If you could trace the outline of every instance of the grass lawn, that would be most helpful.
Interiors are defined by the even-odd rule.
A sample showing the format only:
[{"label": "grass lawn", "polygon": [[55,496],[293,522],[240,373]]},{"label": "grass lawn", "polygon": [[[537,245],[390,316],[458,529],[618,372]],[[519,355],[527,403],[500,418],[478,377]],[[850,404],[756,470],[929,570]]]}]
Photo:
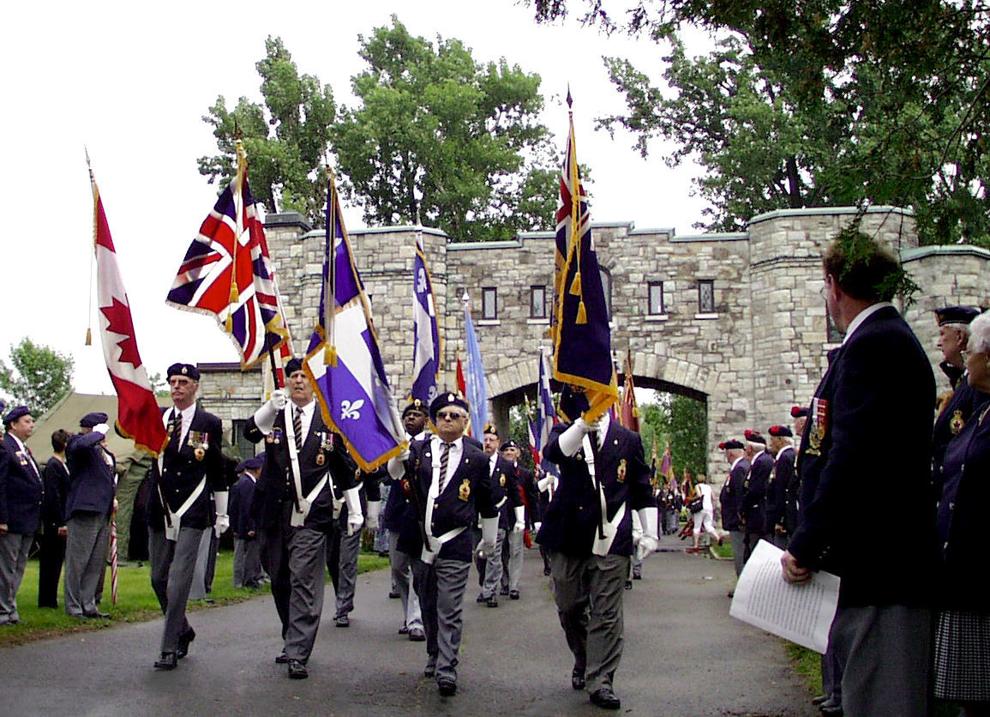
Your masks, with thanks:
[{"label": "grass lawn", "polygon": [[[110,604],[110,578],[108,569],[101,609],[112,616],[106,620],[82,620],[68,616],[62,607],[62,584],[59,588],[59,610],[37,608],[38,574],[38,561],[32,559],[28,564],[23,582],[17,596],[18,612],[22,621],[17,625],[0,627],[0,647],[21,644],[51,636],[110,628],[115,625],[150,620],[162,615],[157,600],[151,588],[148,564],[121,564],[118,571],[118,602],[116,606]],[[199,601],[189,601],[189,611],[209,609],[246,600],[259,595],[270,595],[268,587],[257,590],[233,587],[233,552],[223,551],[218,556],[211,597],[216,602],[209,604]],[[359,556],[358,573],[381,569],[388,565],[388,560],[373,553],[363,553]]]}]

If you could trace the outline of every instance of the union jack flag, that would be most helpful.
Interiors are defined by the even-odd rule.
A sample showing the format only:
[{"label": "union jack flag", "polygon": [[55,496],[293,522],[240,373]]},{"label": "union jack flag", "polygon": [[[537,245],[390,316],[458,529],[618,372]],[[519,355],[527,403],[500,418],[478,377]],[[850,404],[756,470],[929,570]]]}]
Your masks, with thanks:
[{"label": "union jack flag", "polygon": [[288,337],[263,227],[247,180],[247,164],[242,148],[238,144],[238,172],[232,183],[221,193],[213,209],[201,225],[199,233],[187,250],[165,302],[179,309],[212,315],[230,337],[240,354],[242,369],[254,367],[269,350],[282,349]]}]

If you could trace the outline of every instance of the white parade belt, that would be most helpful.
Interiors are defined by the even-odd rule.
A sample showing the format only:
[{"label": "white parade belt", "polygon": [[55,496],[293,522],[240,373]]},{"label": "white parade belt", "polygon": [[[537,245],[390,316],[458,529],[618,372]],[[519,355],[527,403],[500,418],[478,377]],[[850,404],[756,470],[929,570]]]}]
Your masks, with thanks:
[{"label": "white parade belt", "polygon": [[176,512],[172,512],[166,500],[163,507],[168,514],[169,520],[166,521],[165,528],[165,539],[175,542],[178,537],[182,518],[188,511],[204,491],[206,484],[206,476],[204,476],[196,487]]},{"label": "white parade belt", "polygon": [[427,498],[425,521],[427,543],[423,547],[421,554],[421,560],[427,564],[432,564],[437,554],[443,545],[459,535],[465,530],[467,526],[462,526],[451,530],[438,537],[433,536],[429,527],[432,523],[433,505],[439,494],[439,449],[434,452],[433,464],[434,472]]},{"label": "white parade belt", "polygon": [[[318,482],[304,498],[301,483],[301,477],[295,439],[295,431],[290,409],[291,403],[287,403],[283,410],[284,419],[296,500],[290,520],[290,526],[295,527],[303,526],[313,503],[327,485],[331,483],[331,492],[333,495],[333,488],[329,471]],[[334,493],[334,518],[338,517],[340,509]]]},{"label": "white parade belt", "polygon": [[587,433],[583,438],[583,449],[590,476],[599,496],[601,512],[600,533],[597,529],[592,550],[594,555],[603,557],[607,555],[616,536],[618,527],[624,517],[626,510],[625,501],[621,504],[611,520],[606,520],[607,514],[607,508],[603,485],[596,478],[594,455],[589,435]]}]

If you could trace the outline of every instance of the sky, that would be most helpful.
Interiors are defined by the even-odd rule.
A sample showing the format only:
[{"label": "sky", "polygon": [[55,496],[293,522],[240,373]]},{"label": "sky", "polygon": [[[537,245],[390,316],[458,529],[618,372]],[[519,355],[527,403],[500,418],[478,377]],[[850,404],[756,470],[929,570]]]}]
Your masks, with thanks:
[{"label": "sky", "polygon": [[[546,106],[543,118],[562,154],[567,131],[566,92],[569,83],[573,95],[578,156],[593,172],[593,222],[631,221],[639,228],[673,227],[680,234],[696,233],[692,225],[701,219],[702,199],[691,196],[691,179],[700,171],[693,164],[670,170],[662,159],[671,149],[656,140],[646,161],[632,147],[632,135],[594,130],[594,118],[623,110],[622,98],[609,82],[601,56],[623,56],[659,81],[663,49],[647,40],[603,35],[572,20],[556,25],[536,25],[531,8],[509,0],[470,1],[368,0],[358,3],[257,2],[221,3],[47,2],[5,3],[0,19],[6,31],[0,47],[2,111],[0,115],[0,181],[6,309],[0,325],[0,356],[7,362],[9,347],[25,337],[74,357],[74,387],[81,392],[112,393],[98,336],[92,258],[92,197],[83,148],[88,149],[116,247],[142,358],[151,375],[176,362],[237,361],[237,352],[211,318],[179,311],[163,303],[182,257],[216,199],[217,188],[197,172],[196,158],[217,152],[211,129],[201,118],[221,94],[231,108],[241,96],[260,102],[260,80],[254,64],[264,56],[266,36],[280,35],[302,73],[315,75],[332,86],[336,102],[355,105],[349,78],[365,68],[357,54],[359,34],[369,35],[396,14],[413,35],[459,39],[472,49],[476,63],[505,59],[541,76]],[[359,209],[344,207],[349,229],[363,227]],[[697,34],[688,45],[703,51],[707,39]],[[83,345],[88,325],[95,333],[92,347]]]}]

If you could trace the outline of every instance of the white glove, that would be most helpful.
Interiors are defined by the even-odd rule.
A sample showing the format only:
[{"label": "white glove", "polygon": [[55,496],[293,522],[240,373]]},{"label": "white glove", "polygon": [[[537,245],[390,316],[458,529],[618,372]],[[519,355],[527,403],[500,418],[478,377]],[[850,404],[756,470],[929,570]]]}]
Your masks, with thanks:
[{"label": "white glove", "polygon": [[95,426],[93,426],[92,431],[96,433],[99,433],[106,436],[110,430],[108,424],[104,423],[100,423]]},{"label": "white glove", "polygon": [[229,516],[225,515],[217,514],[214,527],[215,533],[218,538],[227,530],[229,529],[230,523]]},{"label": "white glove", "polygon": [[515,523],[512,530],[515,533],[522,533],[525,529],[525,510],[524,506],[514,507]]},{"label": "white glove", "polygon": [[569,457],[573,456],[580,448],[582,444],[584,436],[590,431],[590,427],[580,416],[576,421],[559,436],[558,444],[563,454]]},{"label": "white glove", "polygon": [[479,546],[478,554],[482,557],[488,558],[493,555],[495,551],[497,539],[499,518],[497,516],[490,518],[482,518],[482,540]]},{"label": "white glove", "polygon": [[379,521],[381,502],[379,501],[372,501],[368,500],[368,512],[365,525],[369,529],[374,530],[378,530],[379,526]]},{"label": "white glove", "polygon": [[269,405],[277,411],[281,411],[286,405],[288,401],[288,396],[286,391],[280,388],[273,391],[268,402]]},{"label": "white glove", "polygon": [[278,389],[273,391],[270,399],[259,408],[255,413],[253,417],[256,425],[261,432],[266,435],[270,434],[274,426],[274,423],[279,412],[282,411],[287,403],[287,395],[284,389]]},{"label": "white glove", "polygon": [[214,525],[215,534],[218,537],[229,528],[230,522],[228,514],[228,491],[220,491],[213,494],[216,516],[216,521]]},{"label": "white glove", "polygon": [[552,485],[553,480],[553,476],[548,473],[545,477],[540,479],[537,484],[538,490],[541,492],[546,492],[548,488]]},{"label": "white glove", "polygon": [[360,531],[364,521],[364,517],[361,506],[359,492],[361,488],[357,487],[344,491],[344,498],[348,511],[347,526],[348,536],[352,536],[356,533]]},{"label": "white glove", "polygon": [[643,528],[643,534],[640,538],[637,547],[637,558],[641,560],[655,552],[658,547],[659,542],[658,533],[658,511],[656,507],[639,509],[638,516]]},{"label": "white glove", "polygon": [[542,525],[542,523],[540,522],[536,522],[535,521],[533,531],[534,529],[534,533],[538,533]]},{"label": "white glove", "polygon": [[394,480],[399,480],[405,475],[405,467],[404,463],[409,457],[408,448],[404,453],[399,456],[389,459],[387,465],[387,469],[390,477]]}]

